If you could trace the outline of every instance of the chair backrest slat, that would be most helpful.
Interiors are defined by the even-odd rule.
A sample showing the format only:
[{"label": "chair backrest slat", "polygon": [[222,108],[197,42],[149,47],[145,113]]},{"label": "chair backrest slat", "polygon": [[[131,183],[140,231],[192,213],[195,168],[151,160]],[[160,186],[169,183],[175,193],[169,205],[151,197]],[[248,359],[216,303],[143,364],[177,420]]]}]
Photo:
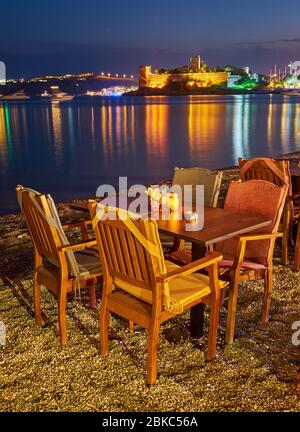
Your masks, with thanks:
[{"label": "chair backrest slat", "polygon": [[289,189],[289,194],[291,194],[291,178],[289,166],[289,161],[284,160],[280,161],[276,161],[270,158],[253,158],[248,160],[240,158],[239,160],[240,176],[242,181],[255,180],[265,180],[270,182],[278,186],[288,185]]},{"label": "chair backrest slat", "polygon": [[24,215],[33,241],[36,249],[40,256],[44,257],[55,265],[60,266],[60,259],[66,259],[70,274],[74,276],[79,276],[79,271],[78,266],[73,252],[66,252],[63,257],[58,253],[60,246],[65,246],[69,244],[63,229],[54,203],[50,195],[45,195],[31,189],[25,188],[22,186],[17,186],[16,190],[21,209]]},{"label": "chair backrest slat", "polygon": [[111,230],[112,238],[113,236],[113,241],[116,246],[116,255],[117,257],[119,270],[122,274],[127,275],[126,258],[124,254],[122,241],[121,240],[120,235],[120,231],[115,230]]},{"label": "chair backrest slat", "polygon": [[149,271],[149,264],[148,266],[149,261],[147,260],[147,256],[145,250],[140,243],[136,241],[135,244],[137,252],[138,257],[142,258],[139,261],[141,274],[143,275],[143,280],[147,283],[149,284],[151,279]]},{"label": "chair backrest slat", "polygon": [[133,234],[127,231],[126,233],[127,239],[131,254],[133,268],[135,276],[136,279],[141,280],[145,280],[146,276],[143,272],[143,266],[141,265],[141,261],[144,261],[144,257],[138,255],[137,250],[136,244],[137,240],[133,237]]},{"label": "chair backrest slat", "polygon": [[[47,223],[46,219],[42,217],[41,213],[37,210],[36,206],[32,203],[32,199],[29,197],[29,193],[25,191],[22,194],[22,209],[24,214],[35,245],[39,254],[50,260],[59,261],[58,248],[61,244],[59,237],[54,233],[54,229]],[[47,207],[47,201],[45,196],[40,195],[36,196],[36,200],[43,210],[50,215],[50,211]]]},{"label": "chair backrest slat", "polygon": [[[156,276],[165,272],[165,265],[163,253],[159,238],[156,222],[147,220],[138,220],[132,221],[139,233],[146,241],[142,244],[140,238],[118,217],[112,219],[107,217],[102,220],[98,220],[94,227],[99,247],[100,254],[104,270],[104,274],[112,278],[115,286],[120,288],[139,298],[152,303],[154,296],[160,296],[162,301],[163,296],[163,292],[158,293],[156,285]],[[96,218],[97,205],[93,200],[90,204],[90,211],[92,220]],[[155,249],[155,255],[146,248],[149,241]]]},{"label": "chair backrest slat", "polygon": [[108,224],[104,224],[104,229],[106,233],[107,243],[109,246],[110,255],[112,262],[113,270],[119,273],[121,272],[119,262],[120,256],[118,259],[117,252],[118,242],[115,242],[115,234],[114,230],[111,230],[111,226]]},{"label": "chair backrest slat", "polygon": [[149,283],[149,275],[147,257],[146,252],[134,235],[126,228],[122,221],[118,220],[114,221],[105,221],[105,223],[99,223],[99,232],[102,240],[108,266],[111,274],[122,277],[125,276],[133,281],[137,280],[141,282]]},{"label": "chair backrest slat", "polygon": [[126,272],[125,274],[130,278],[134,278],[134,273],[130,252],[130,248],[129,248],[126,234],[125,230],[120,230],[119,235],[120,241],[122,246],[122,250],[124,262],[124,267],[126,268]]}]

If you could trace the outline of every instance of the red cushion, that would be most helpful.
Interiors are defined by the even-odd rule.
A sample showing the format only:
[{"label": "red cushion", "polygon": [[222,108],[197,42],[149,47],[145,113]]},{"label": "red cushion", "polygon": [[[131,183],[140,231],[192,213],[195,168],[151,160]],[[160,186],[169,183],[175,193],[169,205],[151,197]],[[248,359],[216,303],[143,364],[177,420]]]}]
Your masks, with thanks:
[{"label": "red cushion", "polygon": [[[243,261],[242,266],[241,264],[242,269],[257,270],[265,270],[266,268],[266,266],[262,264],[257,263],[248,261]],[[232,259],[222,259],[218,264],[218,266],[223,268],[226,267],[232,267],[234,260]]]}]

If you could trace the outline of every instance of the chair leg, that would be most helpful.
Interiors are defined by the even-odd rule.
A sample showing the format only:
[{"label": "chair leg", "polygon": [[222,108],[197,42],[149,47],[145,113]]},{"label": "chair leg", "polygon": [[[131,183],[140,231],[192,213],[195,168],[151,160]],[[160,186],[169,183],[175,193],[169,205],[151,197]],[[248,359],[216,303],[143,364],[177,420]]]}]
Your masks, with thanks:
[{"label": "chair leg", "polygon": [[37,277],[35,277],[34,282],[34,310],[35,320],[36,324],[42,324],[41,305],[41,284],[38,282]]},{"label": "chair leg", "polygon": [[229,344],[233,343],[235,327],[236,317],[236,311],[237,307],[238,295],[239,280],[237,277],[233,277],[231,282],[229,290],[229,294],[228,313],[227,321],[226,338],[226,342]]},{"label": "chair leg", "polygon": [[272,276],[273,272],[271,268],[266,271],[266,272],[264,280],[264,294],[263,307],[261,321],[263,323],[267,323],[269,319],[269,314],[271,301],[272,289],[273,282],[272,281]]},{"label": "chair leg", "polygon": [[147,368],[148,384],[153,384],[156,382],[157,376],[157,352],[159,335],[160,329],[160,325],[156,323],[149,329],[148,340],[148,364]]},{"label": "chair leg", "polygon": [[209,329],[208,346],[207,360],[211,360],[216,357],[217,340],[218,326],[219,322],[220,304],[220,297],[213,299],[210,309],[210,325]]},{"label": "chair leg", "polygon": [[289,232],[284,231],[284,235],[282,238],[282,264],[283,266],[287,266],[288,262],[288,252],[289,236]]},{"label": "chair leg", "polygon": [[297,235],[295,247],[295,252],[294,265],[294,269],[295,271],[299,271],[300,269],[300,220],[298,223]]},{"label": "chair leg", "polygon": [[90,283],[87,287],[88,291],[89,301],[89,307],[92,309],[96,309],[96,284],[94,283]]},{"label": "chair leg", "polygon": [[290,229],[291,214],[290,213],[289,204],[287,203],[286,202],[285,207],[283,213],[283,228],[282,249],[282,265],[286,266],[288,263],[288,249],[289,245]]},{"label": "chair leg", "polygon": [[104,357],[108,355],[108,351],[109,331],[109,325],[110,313],[108,309],[105,301],[103,301],[100,311],[100,354]]},{"label": "chair leg", "polygon": [[178,238],[175,238],[172,246],[168,251],[168,253],[171,253],[179,251],[183,249],[185,244],[185,241]]},{"label": "chair leg", "polygon": [[134,332],[134,322],[133,321],[129,321],[129,329],[131,334],[135,333]]},{"label": "chair leg", "polygon": [[58,318],[59,322],[60,340],[62,346],[65,346],[67,342],[66,325],[66,293],[64,292],[65,293],[60,293],[58,297]]},{"label": "chair leg", "polygon": [[228,293],[228,291],[229,291],[227,287],[225,289],[224,287],[221,291],[220,300],[220,304],[223,305],[227,297]]}]

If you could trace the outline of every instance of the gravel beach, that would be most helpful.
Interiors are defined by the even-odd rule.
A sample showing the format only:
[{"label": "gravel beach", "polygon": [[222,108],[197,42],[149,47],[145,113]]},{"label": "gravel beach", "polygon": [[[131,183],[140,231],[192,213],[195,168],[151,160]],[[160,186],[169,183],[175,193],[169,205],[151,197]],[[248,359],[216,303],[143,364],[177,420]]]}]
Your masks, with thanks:
[{"label": "gravel beach", "polygon": [[[56,305],[55,299],[44,289],[42,295],[42,302],[45,319],[43,326],[36,326],[33,316],[32,292],[33,260],[32,244],[27,232],[25,222],[19,214],[0,216],[0,320],[6,325],[6,345],[0,347],[0,411],[165,411],[189,412],[195,411],[300,411],[300,347],[292,345],[293,323],[300,320],[300,305],[299,301],[300,273],[293,272],[292,259],[286,268],[281,265],[279,244],[276,248],[274,260],[274,291],[269,324],[259,324],[263,293],[263,282],[249,282],[241,284],[238,307],[236,337],[233,345],[225,346],[226,302],[222,305],[219,332],[217,358],[211,362],[205,361],[205,352],[207,345],[207,324],[205,334],[201,340],[191,339],[189,333],[189,312],[177,317],[163,325],[158,350],[158,382],[150,387],[146,382],[146,348],[147,332],[138,326],[131,335],[126,322],[113,317],[111,321],[110,342],[110,355],[103,359],[99,353],[99,313],[101,287],[98,287],[98,310],[90,310],[85,305],[85,294],[81,304],[70,299],[67,312],[68,346],[62,350],[59,344]],[[57,206],[63,223],[82,217],[82,214],[70,210],[68,202]],[[225,171],[220,202],[222,206],[229,180],[238,177],[238,169],[233,168]],[[76,241],[80,233],[75,229],[67,233],[71,241]],[[297,158],[300,154],[292,154],[290,158]],[[210,317],[207,310],[206,321]]]}]

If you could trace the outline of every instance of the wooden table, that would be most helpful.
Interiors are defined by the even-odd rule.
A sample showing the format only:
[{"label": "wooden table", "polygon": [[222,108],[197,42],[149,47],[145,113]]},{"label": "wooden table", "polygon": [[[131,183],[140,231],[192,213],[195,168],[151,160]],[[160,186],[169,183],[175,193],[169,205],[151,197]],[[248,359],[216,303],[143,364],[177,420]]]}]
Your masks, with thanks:
[{"label": "wooden table", "polygon": [[[184,220],[169,220],[165,221],[161,220],[157,221],[159,231],[170,236],[177,237],[192,243],[192,260],[196,260],[205,256],[206,251],[208,246],[236,236],[251,232],[269,225],[272,222],[264,217],[252,216],[246,213],[235,213],[218,208],[205,208],[204,213],[204,228],[200,231],[186,231],[186,226],[187,222]],[[204,310],[205,305],[201,304],[191,308],[191,337],[200,338],[203,334]],[[70,208],[88,213],[88,202],[83,203],[72,204]]]}]

